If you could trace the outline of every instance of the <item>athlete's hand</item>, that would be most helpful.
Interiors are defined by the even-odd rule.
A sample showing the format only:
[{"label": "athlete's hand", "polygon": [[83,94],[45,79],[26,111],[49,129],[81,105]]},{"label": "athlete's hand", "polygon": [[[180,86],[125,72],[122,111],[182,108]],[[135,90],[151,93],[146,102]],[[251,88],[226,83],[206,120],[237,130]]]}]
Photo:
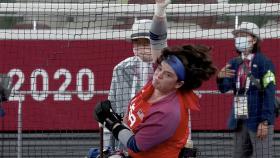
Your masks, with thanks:
[{"label": "athlete's hand", "polygon": [[167,6],[171,3],[171,0],[155,0],[156,4],[155,11],[155,15],[161,17],[165,17],[166,15],[165,11]]},{"label": "athlete's hand", "polygon": [[99,122],[102,124],[106,121],[105,120],[108,116],[110,112],[111,106],[111,104],[109,100],[105,100],[105,101],[98,102],[95,107],[94,114],[94,118]]},{"label": "athlete's hand", "polygon": [[94,116],[95,120],[96,120],[102,124],[106,123],[105,124],[105,126],[108,130],[112,131],[114,125],[118,123],[121,123],[121,117],[117,114],[114,111],[111,106],[111,102],[108,100],[104,100],[106,101],[102,101],[98,103],[97,102],[94,112]]}]

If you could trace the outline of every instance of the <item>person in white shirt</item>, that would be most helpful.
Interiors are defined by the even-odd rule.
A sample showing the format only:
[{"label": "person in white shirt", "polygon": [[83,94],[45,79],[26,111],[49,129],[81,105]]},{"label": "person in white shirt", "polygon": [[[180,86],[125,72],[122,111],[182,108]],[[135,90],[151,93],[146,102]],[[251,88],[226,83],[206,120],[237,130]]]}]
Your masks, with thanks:
[{"label": "person in white shirt", "polygon": [[[121,116],[127,111],[127,107],[129,102],[135,95],[147,82],[152,77],[153,71],[151,51],[149,36],[149,29],[151,28],[152,20],[147,19],[137,20],[137,18],[132,26],[130,40],[132,44],[134,56],[129,57],[125,59],[119,63],[114,67],[111,85],[108,97],[112,104],[112,108]],[[115,145],[114,140],[109,131],[105,129],[104,134],[104,147],[112,147],[121,148],[118,144]]]}]

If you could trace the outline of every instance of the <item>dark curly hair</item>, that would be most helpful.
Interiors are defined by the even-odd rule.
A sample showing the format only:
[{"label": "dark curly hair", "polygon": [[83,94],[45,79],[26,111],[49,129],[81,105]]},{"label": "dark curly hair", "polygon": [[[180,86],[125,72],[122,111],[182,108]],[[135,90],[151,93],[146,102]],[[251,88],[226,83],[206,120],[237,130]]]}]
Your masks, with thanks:
[{"label": "dark curly hair", "polygon": [[184,65],[186,74],[183,86],[182,86],[178,89],[181,91],[187,91],[195,89],[200,87],[203,81],[206,81],[210,79],[210,77],[216,73],[217,68],[213,65],[212,60],[209,55],[211,48],[204,45],[185,45],[181,46],[176,46],[164,48],[162,51],[162,54],[157,61],[157,64],[159,64],[164,60],[166,60],[169,55],[174,55],[179,58],[179,59],[183,64]]}]

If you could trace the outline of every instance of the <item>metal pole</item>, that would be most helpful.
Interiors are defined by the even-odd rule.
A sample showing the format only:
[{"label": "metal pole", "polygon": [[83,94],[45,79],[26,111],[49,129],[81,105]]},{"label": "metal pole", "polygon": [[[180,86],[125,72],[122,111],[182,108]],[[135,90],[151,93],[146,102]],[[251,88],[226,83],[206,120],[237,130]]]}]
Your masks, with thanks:
[{"label": "metal pole", "polygon": [[239,18],[237,17],[239,16],[235,16],[235,29],[237,29],[238,25]]},{"label": "metal pole", "polygon": [[100,135],[100,149],[99,147],[100,151],[100,158],[104,158],[103,148],[104,144],[103,143],[104,141],[103,137],[104,139],[103,135],[103,131],[104,129],[101,123],[99,123]]},{"label": "metal pole", "polygon": [[33,20],[33,30],[36,31],[37,29],[37,21],[35,20]]},{"label": "metal pole", "polygon": [[18,126],[17,131],[18,135],[17,140],[17,158],[22,158],[22,104],[21,97],[19,97],[18,110]]}]

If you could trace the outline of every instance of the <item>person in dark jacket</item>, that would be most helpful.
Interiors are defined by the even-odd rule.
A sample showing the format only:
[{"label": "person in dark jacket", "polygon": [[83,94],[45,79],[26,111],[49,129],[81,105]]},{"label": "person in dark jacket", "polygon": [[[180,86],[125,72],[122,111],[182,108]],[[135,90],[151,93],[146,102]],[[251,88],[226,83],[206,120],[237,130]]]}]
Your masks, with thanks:
[{"label": "person in dark jacket", "polygon": [[5,112],[3,106],[2,108],[2,103],[8,101],[9,99],[9,97],[11,93],[11,90],[12,86],[11,88],[10,82],[11,78],[6,74],[0,74],[0,118],[5,116]]},{"label": "person in dark jacket", "polygon": [[[260,34],[258,26],[255,23],[243,22],[232,32],[235,39],[235,46],[238,56],[230,60],[218,73],[217,82],[218,88],[222,94],[223,93],[233,90],[234,95],[233,106],[229,121],[229,128],[234,130],[234,141],[233,156],[234,158],[255,157],[260,157],[271,158],[273,154],[273,141],[274,119],[275,119],[274,112],[275,89],[276,85],[275,78],[275,71],[273,63],[260,51],[260,44],[261,40],[259,34]],[[255,78],[258,83],[252,82],[251,75]]]}]

